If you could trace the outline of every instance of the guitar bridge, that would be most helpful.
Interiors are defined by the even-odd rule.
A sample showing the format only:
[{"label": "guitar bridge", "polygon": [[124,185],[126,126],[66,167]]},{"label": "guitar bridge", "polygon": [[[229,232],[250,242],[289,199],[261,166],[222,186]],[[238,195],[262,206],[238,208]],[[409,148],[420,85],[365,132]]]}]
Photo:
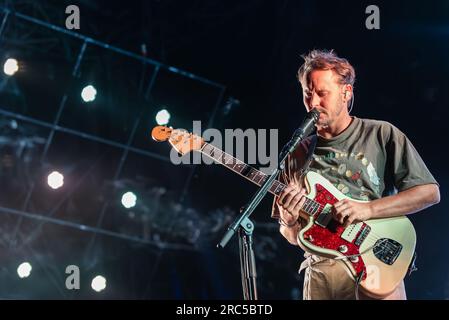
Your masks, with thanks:
[{"label": "guitar bridge", "polygon": [[370,226],[365,224],[364,227],[358,236],[355,242],[355,245],[360,246],[366,238],[370,232],[371,231],[371,227]]}]

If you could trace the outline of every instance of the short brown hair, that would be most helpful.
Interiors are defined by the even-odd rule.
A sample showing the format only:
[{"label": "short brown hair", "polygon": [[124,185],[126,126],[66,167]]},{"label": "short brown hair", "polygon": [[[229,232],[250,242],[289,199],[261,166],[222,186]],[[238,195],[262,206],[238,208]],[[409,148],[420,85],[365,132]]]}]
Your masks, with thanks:
[{"label": "short brown hair", "polygon": [[353,86],[355,82],[355,71],[353,67],[346,59],[338,57],[336,53],[332,50],[329,51],[325,50],[313,50],[307,54],[302,56],[305,61],[298,71],[298,79],[301,84],[303,88],[307,85],[308,77],[312,71],[317,70],[331,70],[335,72],[339,77],[339,84],[349,84]]}]

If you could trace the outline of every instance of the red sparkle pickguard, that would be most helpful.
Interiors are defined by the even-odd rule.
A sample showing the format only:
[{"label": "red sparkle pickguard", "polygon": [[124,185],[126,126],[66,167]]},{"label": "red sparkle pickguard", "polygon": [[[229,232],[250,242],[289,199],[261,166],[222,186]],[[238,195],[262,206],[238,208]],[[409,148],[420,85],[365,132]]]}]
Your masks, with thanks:
[{"label": "red sparkle pickguard", "polygon": [[[349,250],[343,255],[348,256],[360,253],[359,252],[359,247],[354,243],[357,238],[358,234],[356,236],[353,242],[349,242],[343,239],[341,236],[345,229],[341,224],[336,221],[325,228],[314,223],[304,234],[304,239],[313,245],[318,247],[337,251],[334,255],[337,255],[339,246],[346,245]],[[320,184],[315,184],[316,194],[314,200],[323,206],[327,204],[334,205],[338,200],[333,194]],[[365,263],[360,255],[358,262],[351,262],[358,276],[363,270],[364,272],[363,281],[366,277],[366,270]],[[313,216],[313,220],[317,218],[321,211],[321,210]],[[367,226],[364,223],[359,233]],[[312,237],[313,241],[308,241]]]}]

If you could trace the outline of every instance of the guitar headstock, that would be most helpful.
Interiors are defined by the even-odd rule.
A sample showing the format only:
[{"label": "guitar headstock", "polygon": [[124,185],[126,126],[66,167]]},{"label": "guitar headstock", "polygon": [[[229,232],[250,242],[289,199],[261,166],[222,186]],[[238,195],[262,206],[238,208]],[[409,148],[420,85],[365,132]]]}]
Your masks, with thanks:
[{"label": "guitar headstock", "polygon": [[155,126],[152,131],[152,137],[156,142],[168,141],[176,151],[183,155],[189,152],[193,151],[197,151],[201,149],[205,143],[203,139],[200,137],[184,130],[176,129],[171,128],[163,126]]}]

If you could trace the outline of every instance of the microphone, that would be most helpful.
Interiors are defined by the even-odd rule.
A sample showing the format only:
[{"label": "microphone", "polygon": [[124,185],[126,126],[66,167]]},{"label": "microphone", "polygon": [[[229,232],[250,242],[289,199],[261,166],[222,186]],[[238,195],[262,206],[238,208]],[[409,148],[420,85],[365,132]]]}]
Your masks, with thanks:
[{"label": "microphone", "polygon": [[289,143],[288,152],[289,153],[293,152],[296,148],[298,144],[314,130],[316,122],[317,122],[320,114],[319,110],[313,109],[306,116],[301,125],[294,133]]}]

